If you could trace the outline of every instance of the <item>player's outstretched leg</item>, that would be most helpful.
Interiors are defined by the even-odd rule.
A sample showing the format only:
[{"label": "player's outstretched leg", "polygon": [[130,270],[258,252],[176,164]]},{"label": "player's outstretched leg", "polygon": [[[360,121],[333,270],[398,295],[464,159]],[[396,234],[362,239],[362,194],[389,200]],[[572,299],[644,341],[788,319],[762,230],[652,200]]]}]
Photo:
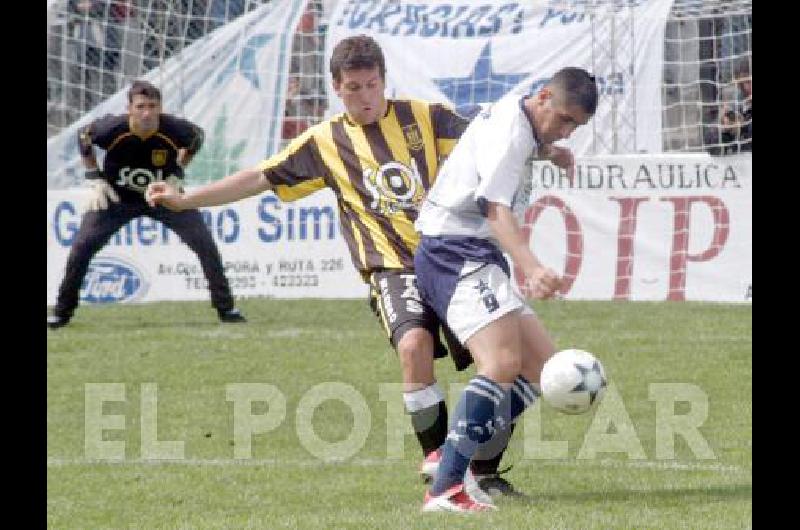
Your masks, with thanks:
[{"label": "player's outstretched leg", "polygon": [[[501,410],[508,410],[509,416],[508,429],[499,429],[492,440],[479,448],[471,463],[471,468],[480,489],[495,498],[502,496],[520,498],[526,496],[518,491],[502,476],[503,471],[498,471],[499,464],[517,420],[528,407],[532,406],[541,394],[538,385],[540,373],[544,364],[555,352],[555,345],[541,322],[529,307],[521,309],[522,374],[516,378],[507,396],[510,402],[508,409],[501,406]],[[484,455],[488,457],[482,460],[478,458]]]}]

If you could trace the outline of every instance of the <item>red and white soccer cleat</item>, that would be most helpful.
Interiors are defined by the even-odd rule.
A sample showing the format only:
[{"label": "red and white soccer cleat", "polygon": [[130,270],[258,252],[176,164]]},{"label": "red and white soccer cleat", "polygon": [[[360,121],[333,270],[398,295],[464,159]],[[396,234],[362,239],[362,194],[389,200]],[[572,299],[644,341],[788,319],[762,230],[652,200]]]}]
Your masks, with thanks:
[{"label": "red and white soccer cleat", "polygon": [[422,478],[424,483],[429,483],[434,480],[440,464],[442,453],[441,447],[426,455],[420,467],[420,475]]},{"label": "red and white soccer cleat", "polygon": [[[431,483],[435,480],[439,467],[442,455],[442,449],[437,449],[426,456],[420,467],[420,474],[426,484]],[[464,481],[465,490],[469,496],[473,498],[476,502],[484,504],[492,504],[492,497],[481,488],[472,471],[468,468],[465,474]]]},{"label": "red and white soccer cleat", "polygon": [[497,509],[495,505],[475,501],[472,497],[465,492],[463,484],[457,484],[438,496],[432,496],[428,490],[425,495],[422,512],[452,512],[468,514],[495,510]]}]

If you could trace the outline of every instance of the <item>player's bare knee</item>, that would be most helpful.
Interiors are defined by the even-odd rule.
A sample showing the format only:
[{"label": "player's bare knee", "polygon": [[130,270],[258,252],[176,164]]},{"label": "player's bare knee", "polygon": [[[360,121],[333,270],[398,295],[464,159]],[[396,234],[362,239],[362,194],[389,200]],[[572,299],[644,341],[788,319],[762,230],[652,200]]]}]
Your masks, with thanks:
[{"label": "player's bare knee", "polygon": [[541,364],[528,364],[522,363],[522,367],[520,373],[528,382],[539,385],[540,381],[541,372],[543,365]]},{"label": "player's bare knee", "polygon": [[432,382],[433,366],[434,359],[433,354],[433,341],[431,335],[425,330],[421,328],[415,328],[405,332],[397,344],[397,353],[402,366],[404,380],[407,382],[428,383]]},{"label": "player's bare knee", "polygon": [[412,362],[418,362],[416,360],[427,361],[429,357],[431,363],[433,359],[433,339],[428,331],[422,328],[412,328],[405,332],[397,343],[397,351],[400,358],[405,362],[406,359]]},{"label": "player's bare knee", "polygon": [[494,354],[489,357],[489,362],[486,368],[487,374],[496,381],[502,383],[510,383],[522,372],[522,361],[521,357],[517,351],[509,349],[498,349]]}]

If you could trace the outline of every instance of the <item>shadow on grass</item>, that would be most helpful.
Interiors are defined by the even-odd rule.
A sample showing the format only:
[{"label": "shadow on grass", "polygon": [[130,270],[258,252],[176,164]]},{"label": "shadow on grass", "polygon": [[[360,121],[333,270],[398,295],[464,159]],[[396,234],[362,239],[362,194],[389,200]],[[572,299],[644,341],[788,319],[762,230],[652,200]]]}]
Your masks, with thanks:
[{"label": "shadow on grass", "polygon": [[[154,330],[161,329],[190,329],[197,330],[223,328],[235,330],[257,322],[250,320],[246,323],[222,323],[214,316],[206,318],[201,317],[193,318],[182,318],[178,315],[175,319],[163,321],[153,320],[140,320],[123,317],[115,318],[105,318],[102,324],[102,331],[118,330],[123,331],[140,331],[150,329]],[[99,330],[98,323],[85,318],[80,320],[76,319],[67,326],[53,331],[57,332],[62,330],[91,331]]]},{"label": "shadow on grass", "polygon": [[752,499],[752,484],[735,484],[731,485],[710,486],[703,488],[673,488],[642,490],[623,490],[580,492],[565,492],[529,493],[527,498],[510,500],[509,502],[525,504],[538,504],[550,502],[570,503],[579,504],[587,502],[630,502],[654,504],[669,504],[678,503],[720,501],[738,499]]}]

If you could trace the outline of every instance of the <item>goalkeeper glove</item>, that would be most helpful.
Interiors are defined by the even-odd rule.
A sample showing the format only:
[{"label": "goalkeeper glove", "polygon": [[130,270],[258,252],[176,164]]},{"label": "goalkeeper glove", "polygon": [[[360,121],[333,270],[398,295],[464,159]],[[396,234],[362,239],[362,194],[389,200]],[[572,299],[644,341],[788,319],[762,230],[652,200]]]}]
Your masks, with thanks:
[{"label": "goalkeeper glove", "polygon": [[85,210],[90,211],[94,211],[105,210],[109,204],[109,200],[115,203],[119,202],[119,197],[117,193],[110,184],[104,178],[102,173],[99,170],[95,169],[86,171],[85,178],[89,181],[91,188],[90,194],[85,206]]},{"label": "goalkeeper glove", "polygon": [[181,194],[184,193],[183,184],[184,176],[184,172],[182,167],[178,165],[175,171],[170,175],[166,177],[165,182],[171,186],[177,189]]}]

